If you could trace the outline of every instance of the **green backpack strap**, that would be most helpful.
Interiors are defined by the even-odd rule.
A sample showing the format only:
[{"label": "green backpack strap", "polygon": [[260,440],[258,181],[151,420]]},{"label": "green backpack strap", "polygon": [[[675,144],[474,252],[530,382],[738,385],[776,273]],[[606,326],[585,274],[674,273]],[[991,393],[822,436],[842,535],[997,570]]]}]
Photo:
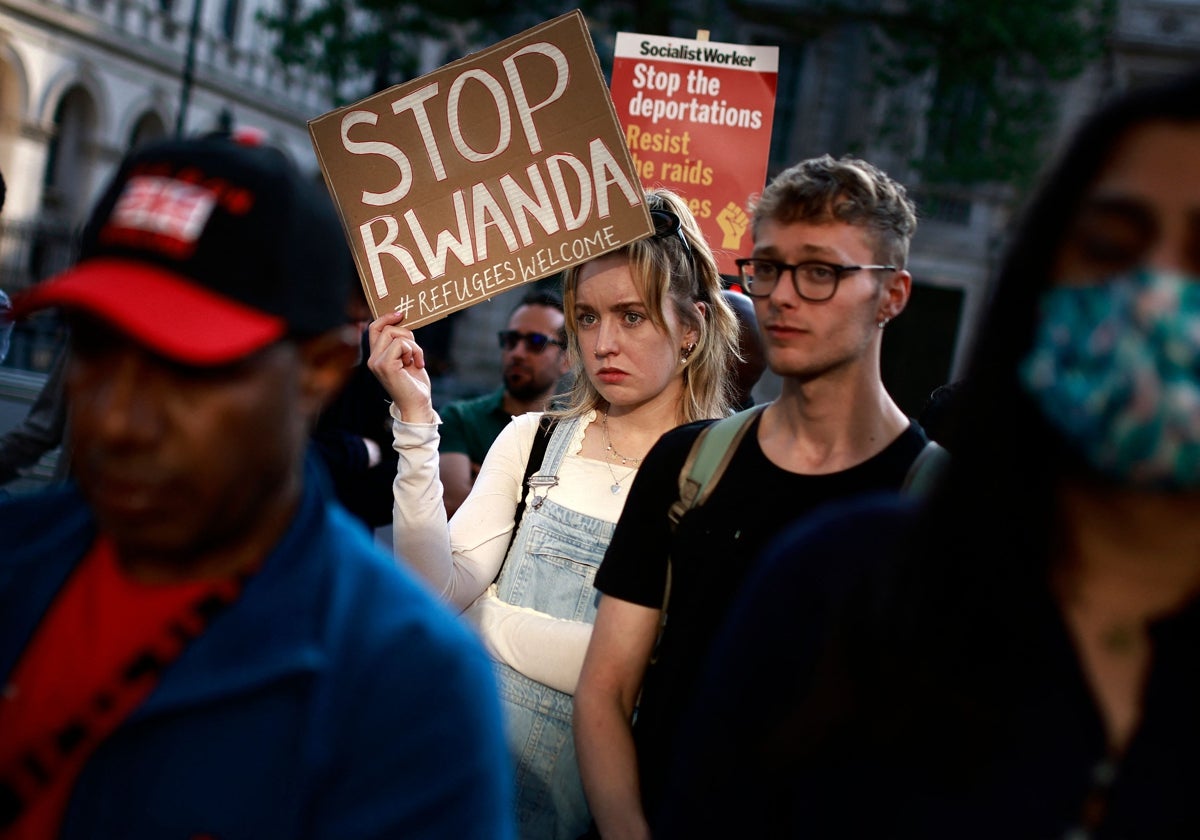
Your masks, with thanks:
[{"label": "green backpack strap", "polygon": [[[707,426],[695,440],[681,469],[679,477],[679,496],[667,511],[672,533],[686,512],[706,502],[753,422],[768,404],[764,403],[752,406]],[[665,628],[672,585],[672,560],[668,553],[664,591],[657,637],[651,657],[651,665],[657,661],[659,645]]]},{"label": "green backpack strap", "polygon": [[950,456],[947,450],[934,441],[929,440],[910,466],[901,488],[901,493],[919,498],[927,496],[949,464]]},{"label": "green backpack strap", "polygon": [[[672,532],[687,511],[707,501],[753,420],[768,404],[759,404],[718,421],[705,428],[696,439],[681,470],[679,480],[679,497],[670,508],[668,514]],[[901,487],[902,494],[925,497],[949,464],[950,456],[945,448],[930,439],[910,466]],[[657,660],[658,649],[666,623],[672,583],[672,562],[668,554],[664,593],[657,638],[651,658],[652,663]]]},{"label": "green backpack strap", "polygon": [[679,496],[669,509],[668,516],[673,531],[686,512],[705,503],[723,474],[739,444],[754,420],[765,408],[767,404],[759,404],[717,421],[704,429],[694,442],[679,475]]}]

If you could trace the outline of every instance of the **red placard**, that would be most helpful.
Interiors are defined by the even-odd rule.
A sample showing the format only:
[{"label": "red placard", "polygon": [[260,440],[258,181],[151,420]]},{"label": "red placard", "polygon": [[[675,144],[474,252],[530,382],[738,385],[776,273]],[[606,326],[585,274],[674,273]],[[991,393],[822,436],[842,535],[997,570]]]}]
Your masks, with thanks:
[{"label": "red placard", "polygon": [[778,47],[750,46],[630,33],[617,33],[610,91],[637,174],[645,187],[666,186],[686,198],[717,257],[722,274],[736,274],[733,260],[749,251],[747,204],[765,185],[777,79]]}]

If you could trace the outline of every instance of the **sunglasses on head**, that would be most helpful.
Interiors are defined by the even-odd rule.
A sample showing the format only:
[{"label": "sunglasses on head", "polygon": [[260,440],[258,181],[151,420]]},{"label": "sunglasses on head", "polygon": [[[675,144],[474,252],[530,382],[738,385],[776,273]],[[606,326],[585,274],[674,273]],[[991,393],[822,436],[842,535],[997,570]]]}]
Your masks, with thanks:
[{"label": "sunglasses on head", "polygon": [[654,238],[669,238],[677,235],[690,260],[692,257],[692,251],[685,235],[682,230],[682,223],[679,217],[672,210],[653,208],[649,212],[655,228]]},{"label": "sunglasses on head", "polygon": [[531,353],[542,353],[548,345],[554,345],[563,348],[566,344],[552,336],[536,332],[527,333],[514,330],[503,330],[498,333],[499,345],[504,351],[513,351],[522,340]]}]

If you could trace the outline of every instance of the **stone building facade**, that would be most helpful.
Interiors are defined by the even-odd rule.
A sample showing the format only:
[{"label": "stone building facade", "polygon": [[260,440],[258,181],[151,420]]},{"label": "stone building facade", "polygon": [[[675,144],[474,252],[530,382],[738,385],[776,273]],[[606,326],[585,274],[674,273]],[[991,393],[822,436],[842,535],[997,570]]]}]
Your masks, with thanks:
[{"label": "stone building facade", "polygon": [[[273,37],[258,20],[257,13],[269,0],[3,0],[0,4],[0,169],[7,183],[7,201],[0,215],[0,288],[14,291],[59,269],[70,261],[75,232],[121,156],[139,143],[177,133],[196,133],[228,125],[253,127],[316,175],[317,169],[305,121],[331,107],[327,87],[314,76],[281,67],[270,54]],[[39,372],[48,366],[61,336],[56,321],[50,315],[19,326],[7,366]]]}]

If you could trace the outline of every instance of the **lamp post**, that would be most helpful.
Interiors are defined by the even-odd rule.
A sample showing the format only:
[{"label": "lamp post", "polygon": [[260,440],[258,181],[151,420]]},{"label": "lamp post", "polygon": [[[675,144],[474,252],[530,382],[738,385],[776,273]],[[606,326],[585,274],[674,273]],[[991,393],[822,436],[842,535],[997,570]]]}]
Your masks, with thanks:
[{"label": "lamp post", "polygon": [[182,78],[180,105],[178,113],[175,133],[178,138],[183,135],[193,80],[194,75],[195,53],[198,36],[203,0],[194,0]]}]

